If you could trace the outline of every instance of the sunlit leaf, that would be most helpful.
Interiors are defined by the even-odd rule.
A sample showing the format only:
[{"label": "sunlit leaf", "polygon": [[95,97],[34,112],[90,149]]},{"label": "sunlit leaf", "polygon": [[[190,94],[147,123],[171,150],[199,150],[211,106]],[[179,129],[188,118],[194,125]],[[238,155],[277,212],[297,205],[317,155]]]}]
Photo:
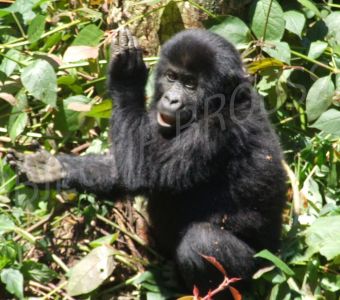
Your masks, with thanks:
[{"label": "sunlit leaf", "polygon": [[320,11],[319,10],[313,2],[314,1],[306,0],[298,0],[298,2],[306,8],[312,11],[316,16],[320,17],[321,15]]},{"label": "sunlit leaf", "polygon": [[229,41],[233,43],[236,47],[240,49],[246,47],[252,39],[250,31],[247,25],[240,19],[232,16],[228,16],[220,23],[210,28],[211,31],[222,36]]},{"label": "sunlit leaf", "polygon": [[92,291],[102,284],[103,281],[109,277],[114,269],[116,264],[113,258],[114,251],[112,247],[106,246],[102,246],[94,249],[71,269],[68,283],[67,288],[68,293],[72,296],[74,296],[88,293]]},{"label": "sunlit leaf", "polygon": [[5,285],[8,292],[14,295],[20,299],[23,299],[23,275],[18,270],[9,268],[10,269],[5,269],[1,271],[0,276],[1,280]]},{"label": "sunlit leaf", "polygon": [[27,35],[30,42],[34,42],[38,40],[44,32],[45,28],[45,23],[46,19],[45,16],[39,15],[37,15],[31,22],[29,26]]},{"label": "sunlit leaf", "polygon": [[308,57],[315,59],[319,57],[326,49],[328,45],[326,42],[320,41],[316,41],[311,43],[308,54]]},{"label": "sunlit leaf", "polygon": [[304,27],[306,20],[305,16],[301,13],[297,11],[293,10],[292,10],[284,13],[285,25],[286,29],[291,32],[295,34],[301,38],[302,31]]},{"label": "sunlit leaf", "polygon": [[290,64],[291,52],[288,43],[284,42],[273,41],[265,44],[264,48],[263,46],[263,51],[264,51],[272,57],[277,59],[287,64]]},{"label": "sunlit leaf", "polygon": [[284,33],[285,27],[284,13],[279,3],[275,0],[260,0],[255,2],[253,7],[252,12],[251,29],[255,34],[257,38],[270,41],[280,41]]},{"label": "sunlit leaf", "polygon": [[99,29],[96,25],[92,24],[90,24],[83,28],[76,37],[72,44],[74,46],[90,46],[97,47],[102,38],[104,34],[102,30]]},{"label": "sunlit leaf", "polygon": [[277,267],[282,271],[287,274],[287,275],[292,276],[294,275],[294,271],[284,262],[279,258],[267,250],[263,250],[253,256],[256,257],[260,257],[266,259],[270,261]]},{"label": "sunlit leaf", "polygon": [[330,109],[322,114],[317,120],[314,124],[310,125],[312,127],[317,128],[327,133],[333,134],[338,137],[340,137],[340,111],[335,109]]},{"label": "sunlit leaf", "polygon": [[322,217],[318,219],[305,231],[306,241],[307,245],[312,248],[314,253],[319,252],[329,260],[330,260],[340,255],[340,215],[332,216]]},{"label": "sunlit leaf", "polygon": [[324,76],[326,77],[319,78],[312,86],[308,92],[306,99],[306,110],[307,116],[309,121],[313,121],[319,117],[331,104],[335,89],[332,81],[331,76]]},{"label": "sunlit leaf", "polygon": [[17,67],[18,66],[17,62],[19,62],[21,58],[21,53],[18,51],[14,49],[10,49],[6,54],[5,52],[5,57],[2,61],[0,65],[0,71],[4,72],[8,77],[11,76],[14,71]]},{"label": "sunlit leaf", "polygon": [[22,70],[21,80],[26,89],[36,98],[52,106],[56,106],[57,92],[57,83],[56,74],[53,68],[47,61],[43,60],[37,60]]},{"label": "sunlit leaf", "polygon": [[28,116],[26,112],[20,112],[22,113],[18,113],[14,122],[10,127],[9,130],[9,135],[12,141],[14,141],[16,138],[18,136],[23,132],[25,128],[28,121]]}]

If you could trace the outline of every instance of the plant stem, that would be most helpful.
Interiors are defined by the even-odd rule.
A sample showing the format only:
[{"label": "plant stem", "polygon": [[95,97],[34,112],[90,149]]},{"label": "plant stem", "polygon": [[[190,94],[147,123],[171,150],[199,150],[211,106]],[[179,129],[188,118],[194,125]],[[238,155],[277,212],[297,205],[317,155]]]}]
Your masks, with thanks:
[{"label": "plant stem", "polygon": [[216,19],[219,17],[208,10],[204,7],[194,1],[190,0],[187,1],[193,6],[201,10],[207,14],[209,16],[215,19]]},{"label": "plant stem", "polygon": [[117,224],[98,214],[97,213],[96,217],[105,223],[109,225],[110,225],[116,229],[117,229],[122,232],[128,236],[136,242],[142,246],[151,253],[155,256],[160,259],[162,259],[162,257],[154,250],[147,245],[144,241],[134,234],[133,234],[122,228]]},{"label": "plant stem", "polygon": [[[71,27],[75,25],[80,24],[81,22],[80,20],[76,20],[66,24],[62,25],[47,32],[41,35],[40,39],[44,38],[55,33]],[[0,45],[0,49],[12,48],[29,45],[31,42],[28,40],[24,40],[24,41],[16,43],[11,43]],[[86,24],[89,23],[88,20],[87,22],[83,22],[82,24]]]},{"label": "plant stem", "polygon": [[331,67],[314,59],[311,58],[303,54],[293,50],[291,50],[291,53],[305,60],[318,65],[334,73],[338,73],[338,71]]},{"label": "plant stem", "polygon": [[17,17],[16,16],[16,15],[13,11],[11,14],[16,23],[18,27],[20,32],[22,33],[20,34],[24,37],[22,38],[26,38],[26,35]]}]

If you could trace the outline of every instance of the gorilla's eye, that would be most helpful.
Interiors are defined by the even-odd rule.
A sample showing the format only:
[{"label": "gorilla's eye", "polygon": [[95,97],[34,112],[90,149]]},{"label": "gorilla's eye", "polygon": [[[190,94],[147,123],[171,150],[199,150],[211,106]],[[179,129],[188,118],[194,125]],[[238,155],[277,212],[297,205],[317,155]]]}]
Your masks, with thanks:
[{"label": "gorilla's eye", "polygon": [[187,78],[184,82],[184,86],[190,89],[195,89],[197,85],[197,80],[194,78],[188,77],[190,78]]},{"label": "gorilla's eye", "polygon": [[177,74],[172,71],[167,71],[166,75],[167,79],[171,82],[176,81],[178,79]]}]

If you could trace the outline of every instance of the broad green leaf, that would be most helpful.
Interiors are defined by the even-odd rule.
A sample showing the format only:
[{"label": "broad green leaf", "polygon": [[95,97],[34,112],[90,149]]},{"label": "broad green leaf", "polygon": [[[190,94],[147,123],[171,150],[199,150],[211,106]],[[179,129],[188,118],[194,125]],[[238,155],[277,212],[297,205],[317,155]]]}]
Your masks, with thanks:
[{"label": "broad green leaf", "polygon": [[76,37],[72,44],[74,46],[78,45],[79,46],[97,46],[101,40],[104,34],[105,33],[96,26],[97,25],[90,24],[83,28]]},{"label": "broad green leaf", "polygon": [[36,98],[40,100],[46,104],[56,107],[57,93],[57,81],[55,72],[53,68],[47,61],[43,60],[37,60],[22,70],[21,80],[26,89]]},{"label": "broad green leaf", "polygon": [[284,13],[279,3],[275,0],[259,0],[254,3],[255,6],[253,7],[252,12],[251,28],[257,38],[270,41],[280,41],[284,33],[285,27]]},{"label": "broad green leaf", "polygon": [[22,299],[24,298],[23,293],[23,276],[18,270],[8,268],[10,269],[5,269],[1,271],[1,280],[6,286],[6,290],[10,293],[16,296],[17,298]]},{"label": "broad green leaf", "polygon": [[295,34],[301,38],[302,31],[304,27],[306,20],[305,16],[301,13],[297,11],[293,10],[292,10],[284,13],[285,24],[285,28],[289,31]]},{"label": "broad green leaf", "polygon": [[266,259],[270,261],[277,267],[286,274],[290,276],[292,276],[294,275],[294,271],[293,270],[289,268],[290,267],[279,258],[267,250],[263,250],[253,256],[256,257],[260,257]]},{"label": "broad green leaf", "polygon": [[15,229],[15,225],[13,221],[8,217],[5,215],[0,215],[0,235],[1,235],[9,231],[11,231]]},{"label": "broad green leaf", "polygon": [[289,43],[283,42],[273,41],[271,42],[267,42],[263,48],[263,52],[264,51],[272,57],[277,59],[281,61],[287,63],[285,64],[290,64],[290,60],[291,56],[290,48],[288,44]]},{"label": "broad green leaf", "polygon": [[12,141],[15,141],[16,137],[20,135],[24,130],[26,126],[28,120],[28,116],[26,112],[20,112],[22,113],[18,113],[14,122],[9,129],[9,135]]},{"label": "broad green leaf", "polygon": [[102,246],[94,249],[87,255],[77,264],[70,270],[68,283],[67,288],[68,293],[72,296],[74,296],[88,293],[92,291],[102,284],[103,281],[109,277],[114,269],[116,264],[113,259],[114,251],[112,247],[106,246]]},{"label": "broad green leaf", "polygon": [[29,26],[27,36],[28,34],[28,39],[30,42],[34,42],[38,40],[44,32],[45,28],[45,23],[46,17],[41,15],[37,15],[31,22]]},{"label": "broad green leaf", "polygon": [[308,201],[312,202],[312,208],[317,210],[317,214],[321,209],[322,207],[322,197],[319,190],[319,187],[316,181],[311,177],[307,177],[303,184],[303,187],[301,191],[302,193]]},{"label": "broad green leaf", "polygon": [[340,29],[339,31],[340,25],[340,11],[335,11],[337,12],[333,12],[327,16],[324,20],[328,28],[328,33],[326,34],[330,37],[334,37],[340,44]]},{"label": "broad green leaf", "polygon": [[163,293],[147,292],[146,299],[147,300],[165,300],[169,299],[169,298],[163,295],[161,294]]},{"label": "broad green leaf", "polygon": [[168,1],[168,2],[165,6],[161,15],[160,23],[158,31],[158,35],[160,43],[161,44],[163,44],[172,37],[172,36],[181,31],[185,29],[184,25],[180,10],[176,1]]},{"label": "broad green leaf", "polygon": [[340,215],[332,216],[322,217],[316,220],[305,232],[306,242],[308,246],[312,249],[313,253],[319,252],[329,260],[330,260],[340,255]]},{"label": "broad green leaf", "polygon": [[340,111],[335,109],[330,109],[322,114],[313,125],[312,123],[311,127],[313,127],[323,131],[334,135],[338,137],[340,137]]},{"label": "broad green leaf", "polygon": [[323,276],[321,279],[321,283],[320,281],[322,288],[323,288],[334,293],[340,290],[340,275],[336,274],[323,274]]},{"label": "broad green leaf", "polygon": [[40,1],[41,0],[16,0],[11,6],[6,9],[7,10],[14,12],[20,13],[22,16],[25,23],[26,24],[35,17],[36,14],[33,12],[33,8],[36,4],[36,3]]},{"label": "broad green leaf", "polygon": [[18,51],[14,49],[10,49],[5,55],[5,57],[2,61],[0,65],[0,71],[1,71],[7,75],[9,77],[13,73],[17,66],[17,61],[20,61],[21,57],[21,53]]},{"label": "broad green leaf", "polygon": [[308,57],[315,59],[322,55],[322,54],[326,49],[328,45],[326,42],[320,41],[316,41],[311,43],[308,54]]},{"label": "broad green leaf", "polygon": [[313,1],[309,0],[298,0],[299,3],[306,8],[312,11],[316,16],[321,17],[321,14],[319,10],[316,6]]},{"label": "broad green leaf", "polygon": [[334,89],[335,91],[334,85],[330,76],[326,76],[321,78],[314,82],[314,83],[308,92],[306,99],[306,113],[309,121],[313,121],[319,117],[332,103],[332,98],[334,95]]},{"label": "broad green leaf", "polygon": [[85,96],[81,95],[76,95],[78,96],[74,96],[68,97],[69,98],[63,100],[63,105],[65,116],[65,120],[69,131],[74,131],[79,129],[84,119],[84,117],[91,109],[91,104],[90,106],[91,99]]},{"label": "broad green leaf", "polygon": [[86,116],[98,118],[110,118],[112,114],[112,100],[108,99],[105,100],[99,104],[95,105],[93,105],[90,111],[86,113]]},{"label": "broad green leaf", "polygon": [[232,16],[228,16],[220,23],[210,28],[209,30],[215,33],[220,35],[226,39],[231,42],[239,49],[245,48],[250,41],[252,40],[250,31],[246,24],[240,19],[236,17]]},{"label": "broad green leaf", "polygon": [[33,280],[42,283],[47,283],[51,281],[52,279],[57,278],[57,273],[50,269],[45,265],[31,260],[25,260],[27,261],[23,261],[23,264],[20,270],[26,279]]}]

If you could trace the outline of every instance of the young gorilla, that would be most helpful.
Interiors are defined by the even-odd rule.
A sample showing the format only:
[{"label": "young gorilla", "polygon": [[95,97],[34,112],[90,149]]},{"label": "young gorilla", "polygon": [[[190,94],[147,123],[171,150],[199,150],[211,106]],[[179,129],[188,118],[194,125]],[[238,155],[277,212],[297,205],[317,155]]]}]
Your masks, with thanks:
[{"label": "young gorilla", "polygon": [[53,156],[43,150],[29,156],[12,151],[8,161],[31,181],[37,183],[61,181],[64,188],[73,188],[111,196],[121,194],[142,194],[148,197],[148,210],[154,234],[160,251],[165,255],[174,258],[184,284],[190,291],[195,284],[203,292],[213,289],[222,279],[222,275],[200,255],[213,256],[223,265],[229,276],[249,279],[258,266],[253,256],[258,251],[265,248],[275,252],[278,248],[281,226],[281,216],[286,194],[285,173],[281,164],[282,156],[280,146],[263,110],[259,97],[251,88],[238,54],[234,47],[220,36],[204,30],[189,30],[179,33],[164,45],[156,71],[154,100],[149,111],[145,109],[144,90],[147,78],[147,70],[142,58],[142,53],[135,38],[124,28],[113,41],[112,56],[109,74],[109,86],[111,94],[117,105],[111,120],[112,149],[109,155],[92,155],[77,157],[65,155]]}]

